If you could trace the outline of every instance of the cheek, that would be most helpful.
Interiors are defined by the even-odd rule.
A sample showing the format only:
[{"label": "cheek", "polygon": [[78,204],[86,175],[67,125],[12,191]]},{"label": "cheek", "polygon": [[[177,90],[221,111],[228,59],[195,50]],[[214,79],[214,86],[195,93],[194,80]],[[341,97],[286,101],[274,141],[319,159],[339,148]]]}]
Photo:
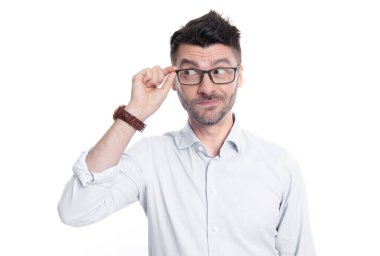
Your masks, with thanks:
[{"label": "cheek", "polygon": [[226,98],[229,98],[236,92],[234,91],[238,89],[238,84],[237,84],[234,86],[227,89],[229,90],[225,90],[224,89],[223,94]]},{"label": "cheek", "polygon": [[190,99],[196,96],[196,92],[197,92],[196,88],[190,87],[185,87],[180,85],[178,86],[177,87],[177,91],[181,94],[183,98],[188,99]]}]

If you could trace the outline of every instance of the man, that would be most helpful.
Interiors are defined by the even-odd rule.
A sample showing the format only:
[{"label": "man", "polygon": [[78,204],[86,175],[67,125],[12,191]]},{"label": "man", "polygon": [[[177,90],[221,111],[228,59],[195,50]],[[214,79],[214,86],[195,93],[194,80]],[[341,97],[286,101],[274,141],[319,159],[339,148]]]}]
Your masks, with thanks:
[{"label": "man", "polygon": [[[143,69],[133,77],[131,98],[127,106],[120,106],[114,114],[115,123],[89,152],[84,152],[74,166],[74,177],[68,182],[58,207],[62,222],[74,226],[81,226],[95,222],[138,200],[147,214],[149,226],[149,255],[218,256],[244,255],[271,256],[310,256],[315,255],[310,231],[304,186],[298,166],[287,151],[240,128],[232,111],[238,90],[243,84],[243,67],[241,63],[240,34],[239,30],[214,11],[190,22],[171,36],[171,66],[164,68],[156,67]],[[167,96],[170,89],[176,90],[182,105],[189,115],[188,123],[182,130],[155,137],[144,138],[124,152],[136,130],[142,130],[146,119],[156,111]]]}]

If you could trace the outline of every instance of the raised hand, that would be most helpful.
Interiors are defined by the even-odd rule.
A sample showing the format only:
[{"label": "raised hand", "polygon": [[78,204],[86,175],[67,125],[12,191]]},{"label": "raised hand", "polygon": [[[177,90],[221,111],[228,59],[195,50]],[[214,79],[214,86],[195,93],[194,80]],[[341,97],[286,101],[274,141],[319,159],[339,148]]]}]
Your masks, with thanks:
[{"label": "raised hand", "polygon": [[157,110],[165,99],[174,81],[175,77],[175,73],[176,67],[170,66],[163,68],[156,66],[152,68],[147,68],[142,70],[135,75],[132,80],[132,86],[131,99],[129,103],[126,108],[129,112],[136,116],[143,121]]}]

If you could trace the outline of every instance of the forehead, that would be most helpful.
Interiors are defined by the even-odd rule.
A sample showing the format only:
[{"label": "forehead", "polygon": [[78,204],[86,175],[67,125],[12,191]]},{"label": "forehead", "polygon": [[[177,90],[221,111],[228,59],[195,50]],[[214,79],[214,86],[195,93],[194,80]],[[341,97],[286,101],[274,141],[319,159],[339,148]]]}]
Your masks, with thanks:
[{"label": "forehead", "polygon": [[177,54],[177,59],[175,65],[180,67],[181,65],[188,64],[190,60],[193,65],[201,67],[211,67],[218,64],[223,63],[229,64],[233,66],[238,64],[234,55],[234,53],[231,47],[226,46],[222,44],[215,44],[204,48],[199,46],[187,44],[181,44],[178,49]]}]

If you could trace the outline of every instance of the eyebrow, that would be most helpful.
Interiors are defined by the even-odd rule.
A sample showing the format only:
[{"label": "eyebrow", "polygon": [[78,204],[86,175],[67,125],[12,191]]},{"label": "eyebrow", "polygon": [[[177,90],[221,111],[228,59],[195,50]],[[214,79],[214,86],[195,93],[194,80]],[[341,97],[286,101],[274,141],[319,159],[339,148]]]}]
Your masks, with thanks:
[{"label": "eyebrow", "polygon": [[214,60],[216,61],[212,62],[212,66],[216,66],[218,64],[222,63],[226,63],[230,65],[232,65],[230,61],[226,58],[221,58],[223,59]]},{"label": "eyebrow", "polygon": [[[195,67],[199,67],[199,64],[196,62],[192,60],[184,58],[183,61],[182,59],[179,65],[181,67],[182,65],[189,64]],[[225,63],[231,65],[232,65],[230,61],[226,58],[221,58],[216,60],[211,63],[212,66],[215,66],[221,63]]]},{"label": "eyebrow", "polygon": [[199,66],[197,62],[184,58],[183,61],[182,59],[179,66],[181,67],[182,65],[189,64],[193,66],[197,67]]}]

